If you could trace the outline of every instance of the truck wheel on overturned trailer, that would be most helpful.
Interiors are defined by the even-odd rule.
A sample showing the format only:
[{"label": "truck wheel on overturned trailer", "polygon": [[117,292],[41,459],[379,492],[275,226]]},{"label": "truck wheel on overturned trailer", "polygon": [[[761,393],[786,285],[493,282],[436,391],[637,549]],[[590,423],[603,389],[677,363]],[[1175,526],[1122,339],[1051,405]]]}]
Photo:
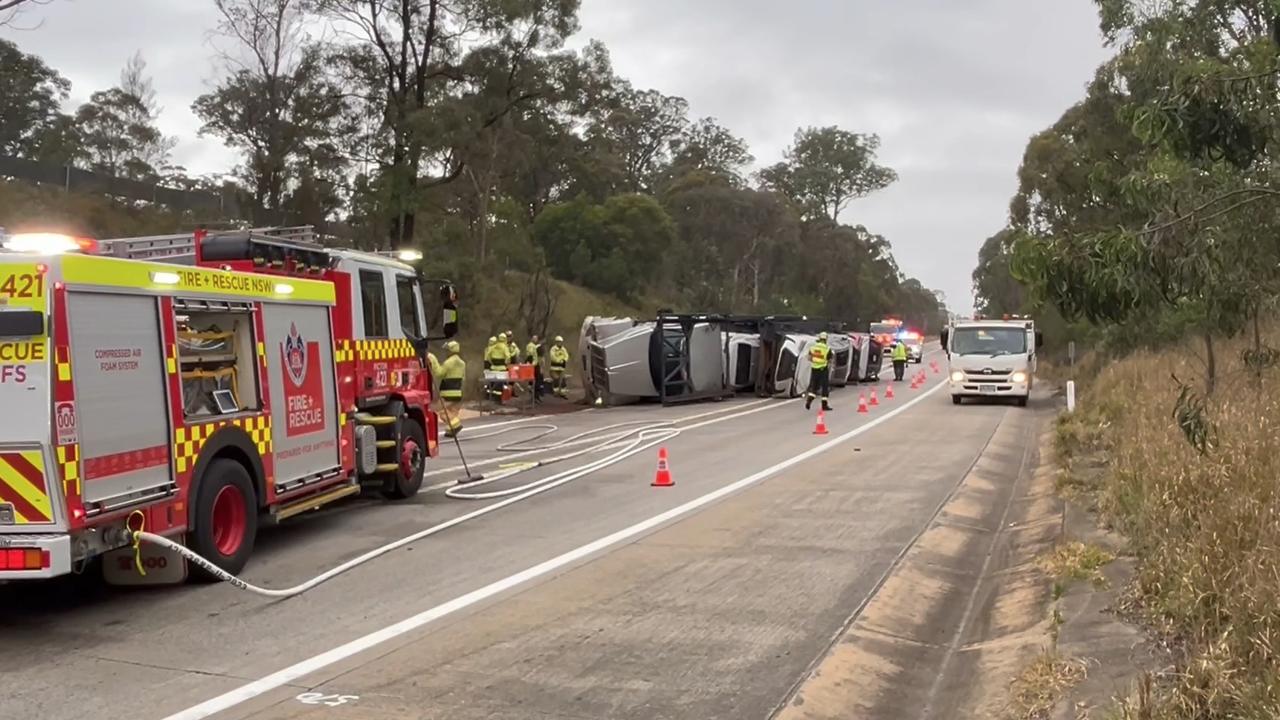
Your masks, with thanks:
[{"label": "truck wheel on overturned trailer", "polygon": [[[195,501],[194,524],[188,539],[189,546],[197,553],[228,573],[237,574],[244,568],[253,550],[258,522],[256,497],[251,476],[241,464],[232,460],[220,458],[212,461],[201,476]],[[197,566],[192,567],[195,578],[208,581],[217,579]]]},{"label": "truck wheel on overturned trailer", "polygon": [[397,451],[398,470],[387,478],[382,491],[383,495],[392,499],[404,499],[412,497],[418,493],[423,481],[427,451],[427,444],[422,426],[414,419],[406,418],[402,424],[401,444]]}]

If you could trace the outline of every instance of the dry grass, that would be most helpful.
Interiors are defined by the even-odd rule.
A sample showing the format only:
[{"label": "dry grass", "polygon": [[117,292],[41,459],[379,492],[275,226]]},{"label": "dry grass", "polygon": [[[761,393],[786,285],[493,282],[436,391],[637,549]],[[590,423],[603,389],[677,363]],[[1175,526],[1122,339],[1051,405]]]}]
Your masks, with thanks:
[{"label": "dry grass", "polygon": [[[1280,718],[1280,371],[1270,370],[1260,383],[1243,370],[1238,342],[1219,349],[1225,370],[1217,391],[1208,404],[1208,414],[1219,430],[1216,447],[1203,456],[1188,443],[1170,417],[1178,392],[1170,376],[1195,379],[1200,367],[1191,352],[1139,353],[1104,369],[1091,384],[1076,416],[1064,419],[1058,430],[1057,446],[1072,465],[1101,452],[1104,470],[1080,484],[1089,486],[1105,519],[1126,533],[1139,560],[1136,592],[1142,614],[1180,650],[1180,666],[1158,685],[1154,702],[1142,715],[1155,718]],[[1074,482],[1088,474],[1073,473]]]},{"label": "dry grass", "polygon": [[1061,545],[1040,560],[1040,567],[1062,585],[1071,581],[1088,580],[1097,586],[1106,583],[1100,569],[1114,560],[1115,556],[1101,547],[1080,542],[1069,542]]},{"label": "dry grass", "polygon": [[1038,720],[1049,717],[1056,704],[1066,691],[1085,679],[1087,672],[1087,665],[1081,660],[1064,658],[1053,652],[1045,652],[1023,671],[1011,684],[1011,702],[1005,717],[1017,720]]}]

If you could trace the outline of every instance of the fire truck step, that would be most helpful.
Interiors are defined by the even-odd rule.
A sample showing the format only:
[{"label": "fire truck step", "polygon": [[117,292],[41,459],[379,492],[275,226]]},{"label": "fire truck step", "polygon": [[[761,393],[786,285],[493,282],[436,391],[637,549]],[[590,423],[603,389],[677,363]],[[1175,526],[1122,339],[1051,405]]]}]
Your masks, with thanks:
[{"label": "fire truck step", "polygon": [[353,419],[362,424],[373,425],[377,426],[384,425],[390,425],[396,422],[396,418],[392,416],[373,415],[368,413],[356,413]]},{"label": "fire truck step", "polygon": [[330,490],[321,494],[301,499],[277,509],[275,513],[275,520],[283,520],[311,510],[317,509],[321,506],[360,492],[361,486],[353,483]]},{"label": "fire truck step", "polygon": [[391,449],[397,447],[397,441],[392,439],[393,440],[378,440],[375,444],[377,449]]},{"label": "fire truck step", "polygon": [[380,463],[376,465],[375,472],[379,473],[398,472],[401,467],[399,463]]}]

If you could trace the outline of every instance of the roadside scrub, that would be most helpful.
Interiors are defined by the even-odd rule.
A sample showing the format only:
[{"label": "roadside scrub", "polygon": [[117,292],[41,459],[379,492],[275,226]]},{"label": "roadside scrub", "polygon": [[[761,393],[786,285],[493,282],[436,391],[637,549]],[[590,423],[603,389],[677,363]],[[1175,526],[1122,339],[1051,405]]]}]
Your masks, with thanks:
[{"label": "roadside scrub", "polygon": [[[1207,439],[1199,450],[1175,418],[1180,389],[1171,378],[1195,379],[1204,367],[1190,349],[1138,353],[1110,364],[1086,382],[1077,413],[1060,418],[1054,440],[1063,472],[1058,488],[1066,495],[1086,499],[1103,522],[1125,535],[1138,562],[1131,610],[1174,650],[1175,666],[1115,711],[1119,717],[1169,719],[1280,718],[1280,370],[1266,369],[1258,376],[1242,362],[1248,344],[1243,341],[1223,343],[1223,357],[1230,359],[1213,395],[1205,400],[1196,435]],[[1092,564],[1085,552],[1074,552],[1080,569]]]}]

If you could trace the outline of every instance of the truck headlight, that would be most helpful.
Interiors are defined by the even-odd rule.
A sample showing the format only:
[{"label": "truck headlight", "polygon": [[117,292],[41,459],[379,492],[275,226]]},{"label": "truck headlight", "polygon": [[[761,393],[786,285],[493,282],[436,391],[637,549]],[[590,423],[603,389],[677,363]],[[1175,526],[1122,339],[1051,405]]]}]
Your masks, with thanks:
[{"label": "truck headlight", "polygon": [[950,378],[952,382],[962,382],[965,378],[964,372],[957,370],[950,372]]},{"label": "truck headlight", "polygon": [[1027,381],[1027,372],[1019,371],[1012,374],[1012,381],[1015,383],[1023,383]]}]

